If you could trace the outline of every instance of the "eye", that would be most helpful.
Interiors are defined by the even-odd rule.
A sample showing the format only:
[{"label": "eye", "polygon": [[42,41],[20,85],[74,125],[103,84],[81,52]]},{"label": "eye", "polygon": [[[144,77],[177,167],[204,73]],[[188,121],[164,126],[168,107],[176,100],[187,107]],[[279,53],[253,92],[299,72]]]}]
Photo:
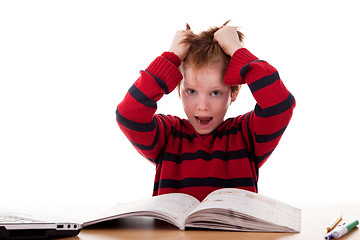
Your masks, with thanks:
[{"label": "eye", "polygon": [[188,89],[186,92],[190,95],[192,95],[196,94],[196,91],[192,89]]},{"label": "eye", "polygon": [[217,91],[214,91],[210,94],[213,96],[217,96],[221,95],[221,92],[216,90]]}]

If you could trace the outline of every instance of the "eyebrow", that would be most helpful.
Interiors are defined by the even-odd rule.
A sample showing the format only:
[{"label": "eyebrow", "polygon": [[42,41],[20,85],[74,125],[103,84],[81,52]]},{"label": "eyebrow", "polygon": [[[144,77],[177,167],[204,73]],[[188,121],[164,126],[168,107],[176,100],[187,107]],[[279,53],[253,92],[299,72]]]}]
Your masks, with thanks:
[{"label": "eyebrow", "polygon": [[[184,88],[198,88],[202,86],[199,85],[197,86],[192,84],[186,83],[184,81]],[[225,86],[223,85],[217,85],[213,87],[211,87],[211,89],[216,90],[222,90],[226,89],[226,84]]]}]

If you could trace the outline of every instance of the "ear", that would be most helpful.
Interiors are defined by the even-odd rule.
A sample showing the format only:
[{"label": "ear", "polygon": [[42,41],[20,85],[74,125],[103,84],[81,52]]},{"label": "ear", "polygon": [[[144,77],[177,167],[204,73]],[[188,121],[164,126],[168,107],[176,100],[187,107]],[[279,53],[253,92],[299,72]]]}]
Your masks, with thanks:
[{"label": "ear", "polygon": [[230,103],[234,102],[236,100],[242,85],[238,84],[240,85],[236,85],[230,86],[231,93],[230,98],[231,96],[231,101]]},{"label": "ear", "polygon": [[182,81],[180,81],[177,86],[178,96],[181,100],[181,93],[180,91],[181,89],[180,90],[181,86],[180,86]]},{"label": "ear", "polygon": [[232,93],[231,94],[231,102],[234,102],[236,99],[239,93],[240,88],[239,86],[239,89],[236,91]]},{"label": "ear", "polygon": [[240,91],[241,85],[238,85],[236,89],[236,90],[231,93],[231,102],[234,102],[236,99]]}]

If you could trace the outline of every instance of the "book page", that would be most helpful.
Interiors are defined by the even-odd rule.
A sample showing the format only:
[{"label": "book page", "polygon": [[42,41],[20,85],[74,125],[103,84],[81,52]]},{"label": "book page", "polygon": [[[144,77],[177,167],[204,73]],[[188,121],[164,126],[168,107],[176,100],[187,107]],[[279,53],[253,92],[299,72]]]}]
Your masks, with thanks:
[{"label": "book page", "polygon": [[[192,215],[200,211],[208,209],[216,209],[216,211],[210,211],[209,213],[223,212],[224,217],[225,216],[232,212],[240,213],[243,217],[245,215],[247,219],[252,219],[254,226],[257,221],[257,226],[260,223],[268,223],[282,226],[286,226],[296,231],[300,231],[300,227],[301,213],[300,209],[295,208],[291,206],[276,200],[259,194],[244,190],[231,188],[223,189],[217,190],[208,195],[200,205],[196,209]],[[221,209],[226,210],[228,211],[222,211]]]},{"label": "book page", "polygon": [[157,196],[150,198],[128,203],[122,203],[118,204],[109,210],[93,219],[88,221],[83,224],[84,227],[100,222],[118,218],[122,217],[137,216],[144,216],[153,217],[162,220],[166,221],[173,224],[179,228],[183,230],[184,228],[184,223],[185,219],[188,215],[200,202],[195,198],[189,195],[184,194],[180,193],[171,193]]}]

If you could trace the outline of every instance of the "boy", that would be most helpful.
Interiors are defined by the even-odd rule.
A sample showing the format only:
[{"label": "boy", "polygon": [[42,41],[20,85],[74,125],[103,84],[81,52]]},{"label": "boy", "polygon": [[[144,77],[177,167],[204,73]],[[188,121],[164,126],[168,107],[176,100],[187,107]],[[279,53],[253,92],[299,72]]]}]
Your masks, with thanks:
[{"label": "boy", "polygon": [[[295,103],[295,99],[284,86],[275,68],[264,61],[259,60],[242,46],[242,33],[225,23],[222,27],[212,28],[197,35],[193,33],[188,25],[186,30],[177,32],[171,45],[169,52],[165,52],[154,60],[129,90],[124,99],[118,106],[116,111],[118,125],[137,150],[145,157],[156,165],[156,169],[153,196],[175,192],[190,194],[201,201],[211,192],[217,189],[226,187],[237,188],[257,192],[258,170],[274,150],[290,120]],[[240,85],[247,83],[257,103],[253,111],[224,121],[224,117],[230,104],[236,99]],[[177,86],[188,120],[169,115],[155,114],[157,103],[163,95],[172,92]],[[180,64],[183,75],[179,71]]]}]

